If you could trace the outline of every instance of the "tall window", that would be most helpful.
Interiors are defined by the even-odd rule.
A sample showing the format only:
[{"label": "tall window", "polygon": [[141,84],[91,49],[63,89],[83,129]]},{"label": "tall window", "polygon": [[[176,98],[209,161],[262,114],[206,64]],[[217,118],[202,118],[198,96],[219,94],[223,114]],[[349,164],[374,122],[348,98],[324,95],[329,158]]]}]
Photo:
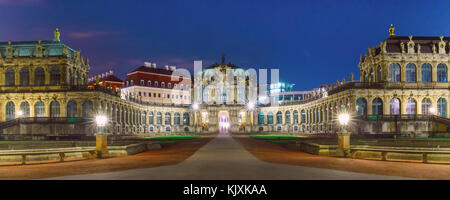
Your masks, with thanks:
[{"label": "tall window", "polygon": [[23,67],[20,71],[20,85],[23,86],[28,86],[29,84],[29,71],[28,67]]},{"label": "tall window", "polygon": [[432,80],[432,74],[431,65],[428,63],[424,63],[421,68],[422,74],[421,73],[422,77],[421,75],[422,79],[422,82],[431,82]]},{"label": "tall window", "polygon": [[154,87],[158,87],[158,81],[155,81],[154,83]]},{"label": "tall window", "polygon": [[437,81],[440,82],[447,82],[447,68],[445,64],[439,64],[437,67]]},{"label": "tall window", "polygon": [[294,124],[298,124],[298,112],[296,109],[293,113],[293,122]]},{"label": "tall window", "polygon": [[189,112],[188,114],[187,112],[183,114],[183,125],[189,125],[190,121],[190,117]]},{"label": "tall window", "polygon": [[171,114],[168,112],[166,112],[165,115],[165,120],[164,124],[166,125],[170,125],[171,119]]},{"label": "tall window", "polygon": [[262,112],[258,112],[258,124],[264,124],[264,113]]},{"label": "tall window", "polygon": [[372,114],[375,115],[383,115],[383,103],[381,99],[379,98],[375,98],[372,102]]},{"label": "tall window", "polygon": [[10,67],[11,68],[7,68],[5,72],[5,85],[8,86],[14,86],[15,84],[15,73],[14,69]]},{"label": "tall window", "polygon": [[276,123],[278,124],[282,124],[282,115],[281,111],[278,111],[276,114]]},{"label": "tall window", "polygon": [[301,110],[301,123],[306,123],[306,114],[305,110]]},{"label": "tall window", "polygon": [[34,77],[34,85],[39,86],[44,85],[45,83],[45,73],[42,67],[37,67],[35,70],[34,75],[35,79]]},{"label": "tall window", "polygon": [[71,70],[69,69],[67,69],[67,83],[68,85],[72,85],[72,78],[71,80],[72,76],[71,78],[72,74],[71,76]]},{"label": "tall window", "polygon": [[367,113],[367,102],[365,98],[358,98],[356,102],[356,107],[357,115],[366,115]]},{"label": "tall window", "polygon": [[408,98],[406,101],[406,114],[416,114],[416,103],[415,99],[411,98]]},{"label": "tall window", "polygon": [[180,114],[179,113],[175,113],[174,116],[174,124],[176,125],[180,125],[180,121],[181,123],[180,118]]},{"label": "tall window", "polygon": [[285,114],[285,124],[290,124],[291,123],[290,120],[291,122],[290,117],[290,111],[286,111]]},{"label": "tall window", "polygon": [[55,101],[52,101],[50,104],[50,117],[60,117],[60,106],[59,102]]},{"label": "tall window", "polygon": [[267,117],[268,124],[273,124],[273,113],[272,112],[268,112]]},{"label": "tall window", "polygon": [[40,101],[39,101],[35,103],[34,107],[35,117],[45,117],[45,106],[44,102]]},{"label": "tall window", "polygon": [[22,112],[22,116],[25,117],[29,117],[30,115],[30,107],[28,102],[27,101],[23,101],[23,103],[22,101],[20,105],[20,109]]},{"label": "tall window", "polygon": [[400,65],[396,63],[391,63],[389,67],[389,82],[400,82],[400,73],[401,75],[400,70]]},{"label": "tall window", "polygon": [[149,112],[149,124],[153,124],[154,122],[153,121],[154,119],[153,112]]},{"label": "tall window", "polygon": [[82,109],[83,107],[82,116],[85,117],[92,117],[93,105],[92,101],[88,100],[86,100],[83,102]]},{"label": "tall window", "polygon": [[67,105],[67,117],[77,117],[77,105],[75,101],[72,100],[68,102]]},{"label": "tall window", "polygon": [[161,112],[158,112],[157,115],[157,124],[160,125],[162,124],[162,116]]},{"label": "tall window", "polygon": [[398,98],[394,98],[390,100],[390,114],[393,115],[399,115],[400,113],[400,100]]},{"label": "tall window", "polygon": [[381,66],[378,66],[377,69],[377,82],[382,82],[382,70]]},{"label": "tall window", "polygon": [[430,110],[432,103],[431,105],[431,100],[428,98],[424,98],[422,101],[421,105],[422,107],[422,114],[426,115],[430,114]]},{"label": "tall window", "polygon": [[406,67],[406,82],[416,82],[416,68],[414,64],[410,63],[408,63]]},{"label": "tall window", "polygon": [[437,102],[437,111],[439,116],[446,117],[447,108],[446,108],[447,106],[446,99],[442,98],[439,98]]},{"label": "tall window", "polygon": [[59,85],[60,83],[60,71],[58,67],[54,66],[53,66],[50,71],[50,85]]},{"label": "tall window", "polygon": [[375,75],[373,70],[371,67],[370,72],[370,82],[375,82]]},{"label": "tall window", "polygon": [[7,103],[6,106],[6,110],[5,108],[6,114],[6,121],[11,120],[15,118],[15,106],[13,102],[11,101]]},{"label": "tall window", "polygon": [[165,88],[165,83],[163,82],[161,82],[161,88]]}]

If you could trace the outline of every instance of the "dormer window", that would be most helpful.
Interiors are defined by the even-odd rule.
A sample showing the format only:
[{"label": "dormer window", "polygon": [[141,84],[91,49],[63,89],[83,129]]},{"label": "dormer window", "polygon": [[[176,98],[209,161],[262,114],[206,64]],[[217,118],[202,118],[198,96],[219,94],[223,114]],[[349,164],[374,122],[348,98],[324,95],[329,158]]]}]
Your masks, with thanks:
[{"label": "dormer window", "polygon": [[129,86],[129,81],[126,81],[126,86]]},{"label": "dormer window", "polygon": [[140,80],[140,85],[143,86],[144,86],[144,80]]},{"label": "dormer window", "polygon": [[147,81],[147,86],[150,87],[151,85],[151,81]]},{"label": "dormer window", "polygon": [[132,80],[131,79],[130,85],[134,85],[134,81]]},{"label": "dormer window", "polygon": [[154,83],[154,87],[158,87],[158,81],[155,81]]},{"label": "dormer window", "polygon": [[183,84],[180,84],[180,89],[183,90]]},{"label": "dormer window", "polygon": [[161,88],[165,88],[165,83],[163,82],[161,82]]},{"label": "dormer window", "polygon": [[171,86],[171,83],[168,83],[168,87],[170,90]]},{"label": "dormer window", "polygon": [[174,89],[177,89],[177,84],[174,84]]}]

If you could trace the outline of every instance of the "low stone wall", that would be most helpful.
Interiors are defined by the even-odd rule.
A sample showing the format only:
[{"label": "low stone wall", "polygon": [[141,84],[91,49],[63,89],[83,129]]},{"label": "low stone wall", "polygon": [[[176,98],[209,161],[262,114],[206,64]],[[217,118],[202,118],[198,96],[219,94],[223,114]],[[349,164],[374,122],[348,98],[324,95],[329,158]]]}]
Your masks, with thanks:
[{"label": "low stone wall", "polygon": [[296,141],[290,141],[287,145],[288,148],[291,149],[298,151],[303,151],[301,152],[309,153],[314,155],[331,156],[335,156],[336,154],[337,145],[321,145],[313,143]]},{"label": "low stone wall", "polygon": [[[122,146],[107,146],[111,157],[121,156],[134,155],[148,150],[157,149],[161,149],[162,147],[160,143],[156,142],[149,142],[145,143],[141,143]],[[45,151],[53,151],[51,150],[57,151],[72,150],[77,149],[94,150],[96,147],[74,147],[72,148],[51,148],[47,149],[19,150],[1,150],[0,153],[5,152],[16,152],[23,153]],[[27,156],[27,161],[59,161],[59,154],[45,154],[43,155],[31,155]],[[22,162],[22,156],[0,156],[0,163],[18,163]],[[65,159],[78,158],[84,158],[88,159],[90,155],[86,152],[77,152],[73,153],[65,153]]]}]

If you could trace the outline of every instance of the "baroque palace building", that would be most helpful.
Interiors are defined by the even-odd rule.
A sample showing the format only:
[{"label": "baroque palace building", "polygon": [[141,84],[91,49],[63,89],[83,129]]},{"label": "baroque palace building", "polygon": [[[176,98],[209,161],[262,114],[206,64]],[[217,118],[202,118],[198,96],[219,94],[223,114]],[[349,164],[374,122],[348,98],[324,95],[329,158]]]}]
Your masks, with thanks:
[{"label": "baroque palace building", "polygon": [[60,32],[56,30],[54,40],[15,42],[0,42],[0,138],[9,139],[42,139],[58,136],[74,136],[92,135],[96,130],[91,118],[99,114],[107,115],[110,119],[105,132],[116,135],[124,135],[150,133],[161,134],[233,132],[238,133],[261,132],[279,132],[295,134],[325,134],[336,133],[340,128],[335,120],[340,113],[349,113],[353,116],[350,131],[359,134],[410,134],[425,136],[448,133],[449,93],[448,71],[450,51],[450,37],[438,37],[396,36],[391,26],[389,37],[374,47],[369,47],[368,52],[361,56],[359,67],[361,80],[354,80],[353,75],[347,80],[343,79],[331,84],[325,84],[313,90],[297,92],[290,89],[287,93],[276,94],[276,100],[268,104],[261,104],[257,96],[267,98],[267,94],[258,94],[256,71],[252,69],[245,69],[230,63],[226,64],[224,54],[220,64],[217,63],[190,75],[188,71],[173,67],[157,68],[155,63],[148,63],[137,68],[128,74],[123,83],[116,77],[111,78],[112,73],[96,78],[87,78],[90,67],[88,59],[82,57],[79,50],[74,50],[60,41]]}]

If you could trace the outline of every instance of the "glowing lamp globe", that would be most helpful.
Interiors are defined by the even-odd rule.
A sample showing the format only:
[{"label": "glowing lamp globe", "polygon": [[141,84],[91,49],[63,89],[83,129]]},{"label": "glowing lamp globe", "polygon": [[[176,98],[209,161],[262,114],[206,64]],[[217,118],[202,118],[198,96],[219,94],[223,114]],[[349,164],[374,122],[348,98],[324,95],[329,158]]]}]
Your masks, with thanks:
[{"label": "glowing lamp globe", "polygon": [[100,116],[96,116],[95,120],[98,126],[102,127],[106,125],[107,119],[107,117],[103,115],[98,115]]},{"label": "glowing lamp globe", "polygon": [[17,113],[20,118],[23,114],[23,111],[19,110]]},{"label": "glowing lamp globe", "polygon": [[255,106],[253,102],[249,102],[247,106],[249,110],[253,110]]},{"label": "glowing lamp globe", "polygon": [[199,109],[199,105],[197,104],[193,104],[192,108],[195,110],[198,110]]},{"label": "glowing lamp globe", "polygon": [[344,114],[340,114],[338,117],[339,122],[340,124],[345,126],[346,125],[349,123],[350,119],[350,115],[346,113],[342,113]]}]

